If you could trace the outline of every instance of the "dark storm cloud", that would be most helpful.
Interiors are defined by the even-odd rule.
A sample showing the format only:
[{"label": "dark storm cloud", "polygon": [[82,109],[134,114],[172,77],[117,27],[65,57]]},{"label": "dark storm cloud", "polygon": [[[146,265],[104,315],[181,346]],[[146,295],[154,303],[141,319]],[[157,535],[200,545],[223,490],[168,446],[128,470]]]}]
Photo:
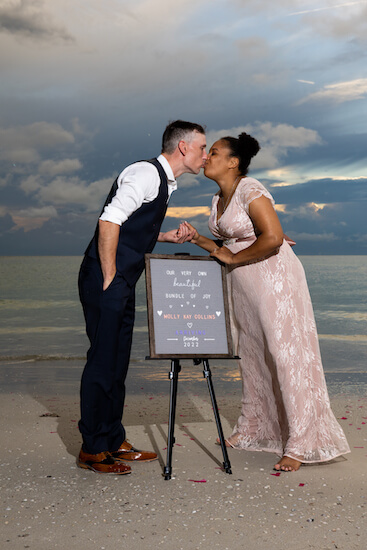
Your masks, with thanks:
[{"label": "dark storm cloud", "polygon": [[23,37],[39,40],[51,40],[74,41],[73,37],[63,28],[57,25],[49,15],[45,11],[43,2],[38,2],[27,0],[21,0],[19,3],[0,7],[0,32],[4,32]]},{"label": "dark storm cloud", "polygon": [[[250,174],[265,183],[283,209],[278,211],[286,230],[297,235],[297,253],[308,247],[309,254],[323,251],[348,253],[364,243],[362,207],[366,204],[365,184],[366,166],[366,138],[363,114],[367,99],[362,47],[364,4],[319,12],[316,0],[304,7],[293,0],[236,0],[171,2],[167,0],[66,2],[62,0],[2,0],[0,10],[0,55],[2,70],[0,137],[0,254],[81,254],[93,233],[98,214],[114,178],[130,162],[159,155],[162,131],[170,119],[182,118],[207,125],[209,142],[217,132],[223,135],[244,127],[261,142],[261,152],[251,167]],[[164,229],[173,229],[183,214],[208,235],[206,211],[218,186],[201,176],[178,179],[178,191],[173,195]],[[333,15],[342,17],[342,40],[332,26]],[[354,24],[344,25],[355,12],[359,12],[358,32],[353,33]],[[302,14],[293,15],[298,9],[315,10],[307,20]],[[286,187],[271,187],[275,184],[293,184]],[[314,32],[320,16],[320,32]],[[334,101],[319,101],[327,96]]]},{"label": "dark storm cloud", "polygon": [[67,214],[62,214],[45,222],[42,227],[31,230],[26,230],[22,228],[15,228],[13,221],[9,215],[0,217],[0,248],[3,255],[28,255],[34,251],[36,242],[37,255],[52,255],[56,254],[65,255],[82,255],[84,252],[94,231],[96,223],[96,216],[78,216],[69,213]]}]

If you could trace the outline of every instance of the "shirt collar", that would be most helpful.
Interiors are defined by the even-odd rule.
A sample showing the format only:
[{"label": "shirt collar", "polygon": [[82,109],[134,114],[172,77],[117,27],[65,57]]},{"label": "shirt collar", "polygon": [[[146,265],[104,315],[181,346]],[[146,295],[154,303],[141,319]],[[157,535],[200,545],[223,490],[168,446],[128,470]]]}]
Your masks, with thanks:
[{"label": "shirt collar", "polygon": [[177,182],[175,178],[171,167],[167,159],[166,159],[162,154],[157,157],[157,159],[162,166],[167,176],[168,182],[168,183],[173,189],[177,189]]}]

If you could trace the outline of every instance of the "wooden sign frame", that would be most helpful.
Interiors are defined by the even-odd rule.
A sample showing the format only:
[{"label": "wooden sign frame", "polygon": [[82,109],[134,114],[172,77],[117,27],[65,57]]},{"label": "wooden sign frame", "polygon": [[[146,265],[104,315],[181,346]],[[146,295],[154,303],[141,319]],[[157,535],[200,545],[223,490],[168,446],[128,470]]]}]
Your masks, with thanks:
[{"label": "wooden sign frame", "polygon": [[[167,255],[157,254],[145,254],[147,301],[150,359],[164,358],[175,359],[201,359],[222,358],[233,359],[233,344],[231,335],[227,285],[225,267],[214,259],[207,256],[192,256],[188,254]],[[197,273],[206,274],[205,268],[213,262],[217,266],[210,265],[209,271],[213,272],[215,277],[215,303],[220,305],[220,310],[209,315],[197,314],[198,309],[192,310],[198,305],[198,300],[191,299],[190,306],[186,306],[189,302],[185,296],[184,302],[176,305],[174,301],[168,307],[173,308],[181,307],[180,314],[168,314],[167,304],[157,303],[159,292],[162,296],[162,289],[157,291],[158,285],[163,285],[167,274],[175,273],[175,268],[183,269],[185,265],[198,267]],[[157,313],[162,316],[164,306],[166,310],[165,318],[172,319],[179,318],[182,312],[180,323],[183,323],[183,317],[203,320],[209,318],[213,321],[212,326],[219,327],[221,334],[212,338],[191,335],[202,334],[202,331],[189,330],[191,331],[176,330],[175,334],[179,336],[166,340],[177,340],[181,352],[177,353],[172,351],[172,346],[177,344],[171,344],[169,349],[165,349],[165,344],[156,341],[157,333],[163,329],[157,329],[156,325],[164,322],[162,317],[157,317]],[[158,259],[165,271],[159,279],[153,273],[159,264],[154,263]],[[178,287],[195,286],[194,281],[188,279],[184,282],[177,282]],[[211,294],[202,294],[209,299],[200,307],[211,308]],[[209,340],[213,340],[213,350],[216,346],[218,351],[208,352]],[[181,297],[185,294],[181,290],[174,294],[166,294],[165,296],[176,296]],[[191,297],[196,295],[196,291],[183,289]],[[199,322],[194,321],[185,324],[194,328]],[[195,346],[199,349],[189,347],[182,351],[182,345]],[[204,353],[200,351],[200,345],[207,349]],[[190,313],[184,314],[185,308],[190,308]],[[204,280],[202,287],[208,284],[208,280]],[[183,338],[192,342],[182,343]],[[167,270],[167,261],[171,268]],[[199,280],[197,280],[196,286],[200,286]],[[182,336],[187,332],[190,336]],[[223,313],[222,319],[218,317]],[[186,274],[191,272],[181,271]]]}]

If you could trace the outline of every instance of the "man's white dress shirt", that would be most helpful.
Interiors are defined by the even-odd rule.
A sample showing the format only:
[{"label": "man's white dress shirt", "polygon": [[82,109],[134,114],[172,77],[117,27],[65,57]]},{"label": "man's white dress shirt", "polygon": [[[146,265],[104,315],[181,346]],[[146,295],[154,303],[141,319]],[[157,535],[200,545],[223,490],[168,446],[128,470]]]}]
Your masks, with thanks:
[{"label": "man's white dress shirt", "polygon": [[[128,218],[133,213],[144,203],[152,202],[158,196],[159,188],[161,182],[159,174],[156,167],[150,163],[145,161],[141,161],[130,165],[121,172],[117,179],[118,188],[112,200],[105,208],[99,219],[103,221],[108,221],[121,226]],[[170,165],[164,156],[160,155],[157,159],[162,166],[167,176],[168,182],[168,201],[173,191],[177,190],[177,184]]]}]

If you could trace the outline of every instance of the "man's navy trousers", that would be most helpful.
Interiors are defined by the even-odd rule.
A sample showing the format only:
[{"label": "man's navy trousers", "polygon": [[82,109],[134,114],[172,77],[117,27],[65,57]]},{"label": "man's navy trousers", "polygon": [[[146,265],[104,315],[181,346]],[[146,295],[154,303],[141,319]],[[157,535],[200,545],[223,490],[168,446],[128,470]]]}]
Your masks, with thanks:
[{"label": "man's navy trousers", "polygon": [[130,286],[120,274],[116,273],[115,277],[107,289],[103,292],[103,277],[100,265],[97,259],[86,256],[81,265],[79,276],[79,292],[86,323],[86,331],[91,344],[87,354],[87,360],[81,380],[81,417],[79,428],[83,438],[83,450],[94,455],[106,451],[116,451],[125,439],[125,430],[121,423],[125,396],[125,381],[129,363],[135,312],[135,285]]}]

